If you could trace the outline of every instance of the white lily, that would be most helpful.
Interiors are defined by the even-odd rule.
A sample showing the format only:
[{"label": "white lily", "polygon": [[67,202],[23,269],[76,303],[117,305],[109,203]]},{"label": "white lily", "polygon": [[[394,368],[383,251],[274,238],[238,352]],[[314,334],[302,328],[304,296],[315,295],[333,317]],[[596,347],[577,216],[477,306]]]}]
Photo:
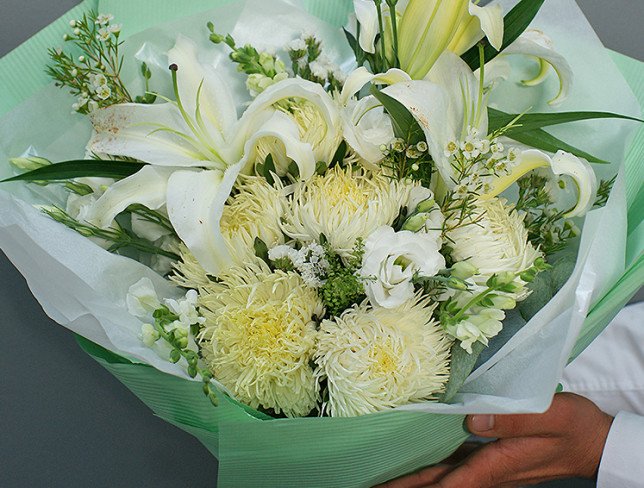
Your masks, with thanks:
[{"label": "white lily", "polygon": [[339,98],[342,109],[343,136],[347,143],[364,161],[372,169],[376,169],[376,165],[384,156],[380,148],[383,143],[392,140],[394,136],[393,128],[390,117],[385,113],[381,104],[375,97],[370,95],[357,100],[353,96],[369,83],[373,83],[390,85],[404,81],[411,81],[409,75],[398,69],[391,69],[385,73],[373,75],[365,67],[359,67],[347,77]]},{"label": "white lily", "polygon": [[508,175],[494,179],[491,192],[481,196],[481,200],[488,200],[497,196],[521,177],[531,171],[541,168],[548,168],[554,175],[570,177],[573,181],[577,189],[577,202],[563,217],[568,218],[584,216],[593,206],[597,188],[597,178],[590,164],[586,161],[568,152],[559,151],[552,157],[542,151],[534,149],[530,149],[522,152],[519,156],[517,164]]},{"label": "white lily", "polygon": [[136,158],[150,164],[136,174],[117,183],[96,202],[90,221],[102,227],[109,226],[114,217],[132,203],[141,203],[156,209],[167,203],[167,210],[174,228],[208,272],[217,273],[226,267],[228,254],[219,230],[219,218],[238,174],[252,172],[256,162],[272,154],[278,171],[286,172],[291,160],[297,163],[301,179],[314,175],[316,160],[330,160],[342,137],[339,111],[336,102],[317,84],[299,79],[289,79],[275,84],[256,97],[239,119],[229,88],[213,67],[199,62],[196,46],[187,38],[179,38],[175,46],[168,54],[173,70],[173,80],[177,101],[153,105],[123,104],[96,111],[92,116],[95,133],[88,146],[91,151]]},{"label": "white lily", "polygon": [[479,81],[466,63],[456,55],[446,51],[440,57],[425,80],[419,80],[397,83],[384,89],[383,92],[403,104],[415,118],[425,133],[430,153],[445,184],[454,187],[454,171],[444,151],[449,141],[460,140],[466,135],[468,128],[476,128],[482,134],[486,134],[488,126],[487,107]]},{"label": "white lily", "polygon": [[[515,41],[503,51],[502,56],[511,55],[524,55],[536,58],[539,63],[539,72],[534,78],[522,81],[525,86],[534,86],[542,83],[548,78],[551,66],[556,73],[559,79],[559,93],[547,103],[554,106],[561,104],[568,96],[572,86],[573,80],[573,72],[571,67],[565,58],[554,50],[554,45],[552,40],[541,31],[534,29],[528,29]],[[495,59],[493,63],[498,62]]]},{"label": "white lily", "polygon": [[[396,3],[396,20],[398,27],[398,52],[401,68],[414,79],[423,79],[434,64],[446,49],[460,56],[485,36],[498,51],[503,43],[503,18],[501,6],[497,5],[481,7],[469,0],[409,0]],[[360,25],[359,43],[364,52],[376,53],[375,37],[380,33],[380,24],[376,3],[372,0],[353,0],[356,18]],[[385,43],[388,59],[392,53],[392,22],[390,10],[383,3],[381,11],[383,26],[385,33]]]}]

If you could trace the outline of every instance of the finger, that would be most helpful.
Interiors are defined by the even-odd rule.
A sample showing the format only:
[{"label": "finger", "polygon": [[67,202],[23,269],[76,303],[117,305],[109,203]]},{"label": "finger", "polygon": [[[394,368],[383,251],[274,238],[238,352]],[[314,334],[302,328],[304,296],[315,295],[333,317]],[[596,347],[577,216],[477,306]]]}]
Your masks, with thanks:
[{"label": "finger", "polygon": [[425,485],[431,488],[496,488],[500,486],[510,486],[521,472],[517,473],[517,466],[512,466],[512,461],[496,443],[491,443],[478,451],[453,470],[447,472],[433,484]]},{"label": "finger", "polygon": [[424,469],[415,473],[414,473],[388,482],[373,488],[421,488],[436,482],[452,469],[453,469],[453,466],[439,465],[433,467]]},{"label": "finger", "polygon": [[466,442],[454,453],[450,456],[442,461],[441,464],[448,465],[452,466],[460,463],[466,458],[470,456],[473,452],[481,447],[481,443],[470,442]]},{"label": "finger", "polygon": [[494,415],[472,415],[467,417],[467,427],[473,434],[483,437],[508,438],[530,436],[554,436],[558,433],[565,432],[580,407],[580,402],[588,401],[576,395],[568,394],[556,395],[548,411],[542,414]]}]

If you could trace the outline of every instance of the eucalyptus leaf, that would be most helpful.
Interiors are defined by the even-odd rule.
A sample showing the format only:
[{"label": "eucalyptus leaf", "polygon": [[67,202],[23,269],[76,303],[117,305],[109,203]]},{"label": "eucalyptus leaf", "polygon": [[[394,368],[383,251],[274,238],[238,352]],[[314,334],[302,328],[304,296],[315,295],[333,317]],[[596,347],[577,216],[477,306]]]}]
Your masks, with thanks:
[{"label": "eucalyptus leaf", "polygon": [[485,345],[479,342],[474,343],[472,347],[472,353],[470,354],[461,347],[460,341],[456,341],[452,347],[451,352],[451,366],[450,377],[445,390],[439,401],[443,403],[449,403],[458,392],[465,382],[467,378],[473,371],[479,357],[486,347]]},{"label": "eucalyptus leaf", "polygon": [[395,136],[401,138],[408,144],[413,145],[425,140],[424,132],[416,120],[406,107],[396,100],[377,89],[374,85],[371,89],[371,94],[380,101],[390,116],[392,121]]},{"label": "eucalyptus leaf", "polygon": [[[490,45],[486,38],[482,42],[484,48],[484,58],[486,63],[493,59],[501,52],[514,42],[528,27],[539,11],[545,0],[522,0],[504,17],[504,33],[503,42],[500,52]],[[476,45],[461,56],[464,61],[469,65],[472,70],[477,70],[480,66],[480,55],[478,45]]]},{"label": "eucalyptus leaf", "polygon": [[128,177],[136,173],[144,167],[145,163],[137,163],[125,161],[103,160],[71,160],[42,167],[26,173],[0,181],[0,183],[15,181],[58,181],[86,177],[99,177],[121,179]]}]

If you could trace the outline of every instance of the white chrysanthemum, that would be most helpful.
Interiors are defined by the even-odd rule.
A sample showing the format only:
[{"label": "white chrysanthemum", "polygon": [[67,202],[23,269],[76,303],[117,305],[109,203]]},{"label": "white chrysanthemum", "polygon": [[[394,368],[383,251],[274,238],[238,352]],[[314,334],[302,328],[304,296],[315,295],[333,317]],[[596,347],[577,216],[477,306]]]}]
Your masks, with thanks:
[{"label": "white chrysanthemum", "polygon": [[321,326],[315,360],[318,366],[317,375],[328,379],[329,399],[325,407],[331,416],[344,417],[361,415],[388,409],[414,402],[430,400],[443,390],[449,376],[449,365],[451,341],[436,322],[431,319],[432,309],[426,300],[419,302],[412,300],[395,309],[370,308],[366,302],[347,311],[339,318],[324,321]]},{"label": "white chrysanthemum", "polygon": [[231,268],[218,277],[220,281],[201,288],[199,304],[206,321],[199,336],[202,354],[214,376],[242,402],[256,408],[272,409],[277,413],[283,412],[288,416],[305,416],[315,407],[319,399],[319,386],[310,363],[315,349],[316,335],[314,316],[323,316],[324,310],[315,290],[308,288],[297,274],[278,271],[273,272],[263,263],[259,262],[243,268]]},{"label": "white chrysanthemum", "polygon": [[451,242],[453,261],[467,261],[479,270],[479,274],[473,277],[474,283],[483,284],[492,274],[504,272],[518,273],[532,267],[536,259],[543,255],[528,240],[528,234],[523,221],[524,217],[520,215],[503,199],[494,198],[486,201],[479,201],[475,211],[471,218],[474,223],[469,225],[463,225],[449,232],[448,238]]},{"label": "white chrysanthemum", "polygon": [[185,288],[198,290],[212,283],[208,276],[207,272],[203,268],[199,262],[183,243],[178,248],[178,253],[181,257],[180,261],[172,264],[175,271],[171,276],[171,280],[178,285]]},{"label": "white chrysanthemum", "polygon": [[401,207],[407,200],[412,186],[394,180],[380,174],[366,174],[363,170],[354,171],[350,168],[345,169],[336,166],[324,175],[316,176],[296,188],[291,202],[286,211],[283,229],[286,234],[293,238],[307,243],[319,240],[321,234],[325,235],[332,249],[345,256],[352,252],[358,238],[366,239],[374,230],[384,225],[391,225],[398,215]]},{"label": "white chrysanthemum", "polygon": [[228,246],[228,250],[235,264],[242,265],[254,259],[255,255],[254,246],[255,240],[258,236],[270,248],[284,243],[284,236],[280,226],[280,220],[284,212],[285,197],[282,190],[272,186],[263,178],[257,177],[241,176],[236,186],[237,193],[233,195],[225,205],[220,223],[221,232]]}]

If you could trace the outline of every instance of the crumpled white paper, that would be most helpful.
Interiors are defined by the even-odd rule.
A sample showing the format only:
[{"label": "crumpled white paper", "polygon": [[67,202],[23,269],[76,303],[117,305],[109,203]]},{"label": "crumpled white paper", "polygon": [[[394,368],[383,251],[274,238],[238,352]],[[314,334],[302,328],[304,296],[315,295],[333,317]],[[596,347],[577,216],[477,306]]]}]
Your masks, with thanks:
[{"label": "crumpled white paper", "polygon": [[[188,378],[181,366],[162,359],[138,340],[141,322],[126,312],[125,298],[128,288],[144,276],[152,280],[160,296],[177,298],[182,292],[148,268],[128,258],[112,255],[87,239],[42,215],[33,204],[63,204],[64,192],[14,182],[0,187],[0,247],[25,277],[33,293],[53,320],[114,352],[151,365],[164,372]],[[427,403],[404,406],[399,409],[440,413],[502,413],[537,412],[546,410],[589,307],[623,272],[626,229],[624,184],[619,178],[607,206],[587,214],[577,265],[572,277],[553,300],[488,361],[473,373],[453,405]],[[226,48],[209,44],[203,19],[217,19],[217,32],[231,32],[239,44],[248,42],[263,48],[279,48],[305,31],[316,33],[324,42],[330,57],[347,69],[351,66],[350,53],[342,32],[293,7],[294,2],[250,0],[242,10],[228,6],[140,33],[127,40],[127,54],[147,63],[153,70],[152,88],[169,95],[166,53],[179,33],[192,38],[203,48],[203,57],[221,68],[235,89],[238,100],[249,101],[243,82],[228,61]],[[547,1],[533,25],[553,37],[556,49],[569,59],[576,76],[571,96],[558,110],[604,110],[638,117],[638,103],[573,0]],[[57,161],[82,157],[91,129],[84,117],[69,115],[72,98],[50,85],[0,120],[0,162],[22,155],[39,155]],[[555,135],[614,164],[594,167],[601,178],[616,173],[637,125],[629,121],[605,120],[583,122],[551,129]],[[513,64],[526,70],[497,88],[491,103],[499,108],[518,113],[531,106],[534,111],[552,110],[545,104],[558,90],[555,76],[536,89],[518,86],[516,79],[528,79],[536,67],[525,60],[508,58]],[[135,80],[139,65],[128,63],[125,78]],[[14,174],[8,163],[0,165],[0,179]],[[516,1],[502,0],[506,13]]]}]

